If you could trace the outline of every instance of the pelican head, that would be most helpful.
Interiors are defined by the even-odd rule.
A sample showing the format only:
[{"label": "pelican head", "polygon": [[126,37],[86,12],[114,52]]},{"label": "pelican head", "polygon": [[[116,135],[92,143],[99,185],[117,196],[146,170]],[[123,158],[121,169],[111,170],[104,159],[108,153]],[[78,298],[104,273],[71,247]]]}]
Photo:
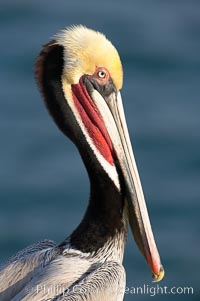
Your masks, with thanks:
[{"label": "pelican head", "polygon": [[36,68],[36,74],[38,83],[45,100],[48,109],[58,126],[77,146],[84,161],[91,181],[97,185],[100,174],[109,179],[119,196],[123,205],[122,221],[127,218],[137,245],[148,263],[153,274],[154,282],[163,279],[164,272],[151,228],[142,188],[127,128],[120,92],[123,81],[123,74],[122,65],[117,50],[103,34],[81,26],[75,26],[66,29],[57,34],[51,42],[45,45],[37,61]]}]

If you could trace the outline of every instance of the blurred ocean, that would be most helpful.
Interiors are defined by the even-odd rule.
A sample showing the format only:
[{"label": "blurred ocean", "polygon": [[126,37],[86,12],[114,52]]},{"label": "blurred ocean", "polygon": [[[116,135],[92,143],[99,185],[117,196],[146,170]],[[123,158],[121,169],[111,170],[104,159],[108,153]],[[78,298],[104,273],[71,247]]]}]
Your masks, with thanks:
[{"label": "blurred ocean", "polygon": [[[85,169],[75,147],[60,133],[47,113],[36,86],[33,73],[35,59],[41,48],[58,30],[73,24],[82,24],[105,33],[118,49],[122,59],[124,68],[124,85],[122,93],[130,133],[156,239],[166,272],[165,279],[159,285],[163,287],[193,287],[195,294],[157,295],[152,300],[196,300],[200,298],[199,286],[200,252],[199,218],[200,204],[200,81],[200,1],[168,1],[110,0],[94,1],[90,0],[46,1],[21,0],[15,1],[1,0],[0,11],[1,50],[0,61],[0,187],[0,261],[4,261],[21,248],[45,238],[49,238],[58,242],[62,241],[81,220],[88,201],[89,185]],[[127,284],[128,288],[145,285],[152,286],[150,271],[129,234],[124,263],[127,273]],[[127,293],[124,300],[152,301],[150,294],[135,294]]]}]

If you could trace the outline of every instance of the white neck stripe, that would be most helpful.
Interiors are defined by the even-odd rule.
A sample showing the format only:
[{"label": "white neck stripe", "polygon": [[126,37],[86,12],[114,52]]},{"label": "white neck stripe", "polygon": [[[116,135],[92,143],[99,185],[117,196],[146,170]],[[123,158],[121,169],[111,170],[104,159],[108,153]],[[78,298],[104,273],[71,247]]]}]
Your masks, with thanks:
[{"label": "white neck stripe", "polygon": [[[93,150],[94,154],[101,165],[102,167],[108,175],[109,177],[113,182],[117,188],[119,191],[120,189],[120,184],[118,174],[115,165],[112,165],[104,158],[96,147],[86,128],[82,121],[81,117],[75,105],[71,95],[69,97],[69,89],[66,89],[65,85],[63,84],[63,89],[65,97],[68,101],[68,103],[77,121],[88,144],[92,150]],[[62,82],[63,83],[63,79]]]}]

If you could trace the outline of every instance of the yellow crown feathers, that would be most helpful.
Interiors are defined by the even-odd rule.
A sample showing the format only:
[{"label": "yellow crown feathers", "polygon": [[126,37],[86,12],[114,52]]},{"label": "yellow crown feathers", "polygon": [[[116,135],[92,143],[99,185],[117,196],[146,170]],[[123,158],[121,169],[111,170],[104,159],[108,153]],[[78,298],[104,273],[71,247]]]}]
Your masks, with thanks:
[{"label": "yellow crown feathers", "polygon": [[70,84],[74,84],[78,82],[80,78],[83,74],[94,74],[96,67],[104,67],[108,70],[117,90],[121,89],[123,81],[123,74],[122,65],[118,53],[116,49],[108,39],[101,33],[87,28],[81,25],[78,26],[74,26],[66,29],[57,34],[55,38],[58,44],[64,46],[64,59],[65,63],[64,70],[64,75],[67,79]]}]

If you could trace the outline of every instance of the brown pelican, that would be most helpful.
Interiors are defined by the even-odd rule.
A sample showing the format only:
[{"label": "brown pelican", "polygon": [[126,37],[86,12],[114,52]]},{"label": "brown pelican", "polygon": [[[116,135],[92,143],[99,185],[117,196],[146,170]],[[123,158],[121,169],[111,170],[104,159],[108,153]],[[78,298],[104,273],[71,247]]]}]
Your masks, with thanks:
[{"label": "brown pelican", "polygon": [[130,224],[137,246],[147,261],[153,274],[154,282],[163,279],[164,272],[153,236],[142,189],[131,145],[119,90],[122,88],[123,74],[121,62],[117,51],[110,41],[102,34],[82,26],[74,26],[60,32],[52,41],[45,45],[36,62],[36,78],[48,110],[61,131],[76,144],[87,170],[91,184],[89,204],[83,219],[76,229],[60,244],[47,240],[32,245],[19,252],[1,267],[0,274],[0,300],[6,301],[45,300],[71,300],[110,301],[123,300],[125,284],[125,271],[122,264],[128,224]]}]

